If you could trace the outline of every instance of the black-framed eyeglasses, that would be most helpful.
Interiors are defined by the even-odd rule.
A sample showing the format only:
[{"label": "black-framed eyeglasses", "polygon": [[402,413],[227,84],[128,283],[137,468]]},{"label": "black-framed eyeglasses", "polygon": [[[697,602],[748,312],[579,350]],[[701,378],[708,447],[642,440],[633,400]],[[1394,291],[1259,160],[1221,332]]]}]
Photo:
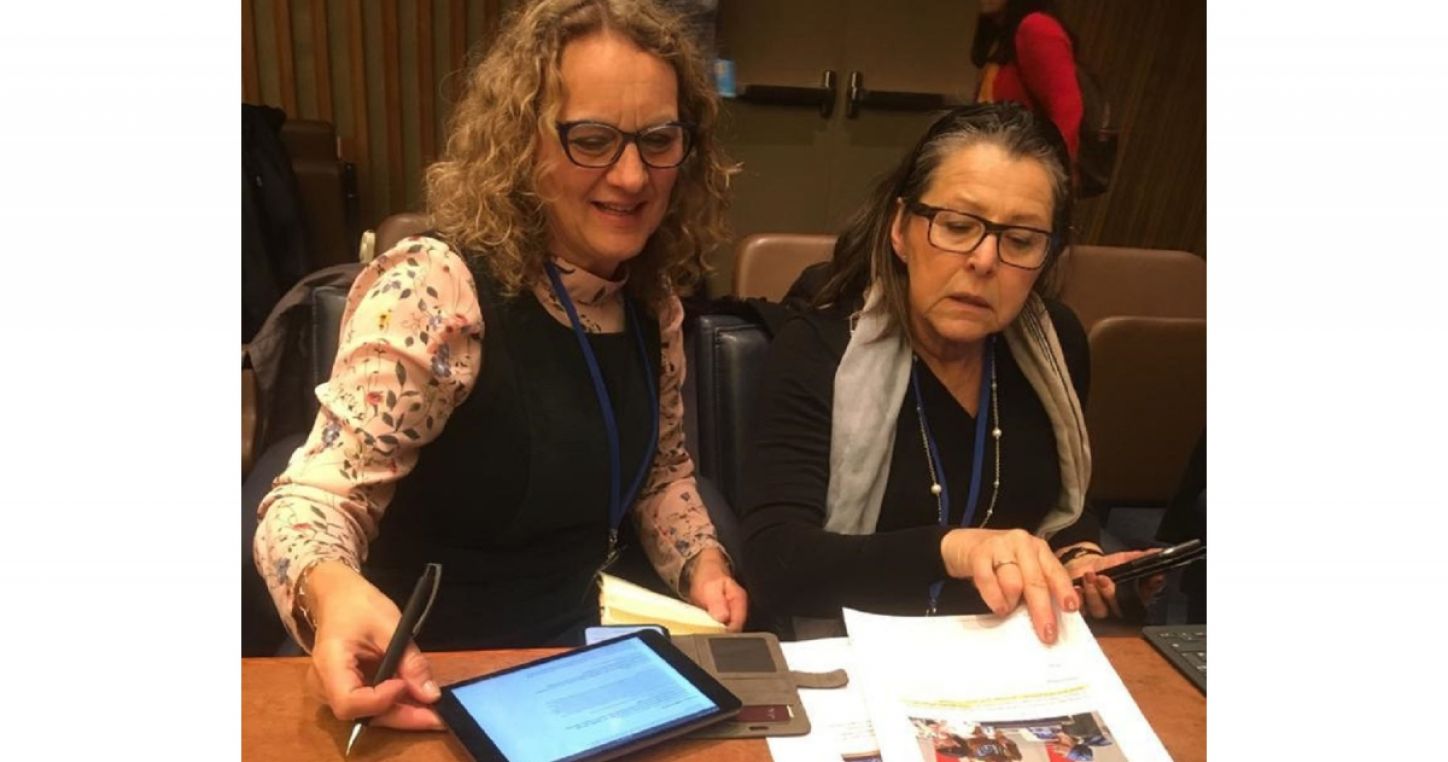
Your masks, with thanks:
[{"label": "black-framed eyeglasses", "polygon": [[928,242],[943,251],[965,254],[973,252],[988,235],[995,234],[997,238],[997,251],[1002,262],[1018,268],[1032,270],[1041,268],[1047,260],[1054,237],[1052,232],[1031,227],[999,224],[974,214],[930,205],[915,200],[907,205],[910,212],[928,220]]},{"label": "black-framed eyeglasses", "polygon": [[641,159],[647,166],[660,169],[674,168],[683,163],[692,148],[693,138],[692,126],[674,121],[635,132],[625,132],[609,124],[589,121],[557,122],[559,139],[570,161],[579,166],[589,168],[609,168],[618,160],[629,143],[635,144]]}]

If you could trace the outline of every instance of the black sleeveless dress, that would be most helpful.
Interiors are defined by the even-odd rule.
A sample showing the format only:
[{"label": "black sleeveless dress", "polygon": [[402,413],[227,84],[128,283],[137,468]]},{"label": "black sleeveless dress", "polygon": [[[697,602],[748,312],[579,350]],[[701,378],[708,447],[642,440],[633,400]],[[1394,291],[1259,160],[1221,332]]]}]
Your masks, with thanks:
[{"label": "black sleeveless dress", "polygon": [[[401,606],[428,561],[443,564],[442,584],[417,643],[426,651],[581,644],[581,630],[598,620],[595,575],[607,556],[610,479],[606,430],[588,369],[572,328],[553,319],[530,291],[504,299],[475,256],[466,256],[475,281],[484,322],[482,365],[473,392],[453,413],[440,436],[421,450],[416,469],[400,482],[363,567],[363,574]],[[627,486],[644,458],[652,417],[633,325],[621,333],[588,335],[611,399],[621,442],[621,472]],[[660,363],[660,328],[648,310],[634,303],[655,384]],[[625,515],[619,537],[637,553],[631,519]]]}]

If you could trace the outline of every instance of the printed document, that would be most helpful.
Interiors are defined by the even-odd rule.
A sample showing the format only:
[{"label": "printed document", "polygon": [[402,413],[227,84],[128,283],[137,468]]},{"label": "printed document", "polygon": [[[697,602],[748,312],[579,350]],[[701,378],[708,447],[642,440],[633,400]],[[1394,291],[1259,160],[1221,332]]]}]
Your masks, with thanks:
[{"label": "printed document", "polygon": [[892,617],[844,610],[848,638],[782,644],[791,669],[815,671],[843,668],[850,674],[849,688],[841,690],[799,690],[814,729],[807,737],[769,739],[771,755],[780,762],[826,761],[939,762],[962,759],[995,762],[1153,762],[1171,760],[1078,613],[1060,613],[1060,638],[1049,647],[1038,640],[1023,606],[1009,616]]}]

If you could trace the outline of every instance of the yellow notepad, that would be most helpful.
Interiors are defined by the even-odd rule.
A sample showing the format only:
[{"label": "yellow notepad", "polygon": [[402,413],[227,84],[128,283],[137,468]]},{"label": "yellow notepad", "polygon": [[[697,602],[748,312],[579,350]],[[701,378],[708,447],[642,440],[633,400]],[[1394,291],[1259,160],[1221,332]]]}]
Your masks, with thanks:
[{"label": "yellow notepad", "polygon": [[599,600],[601,625],[627,625],[656,624],[665,627],[671,635],[724,633],[727,628],[711,617],[702,609],[677,599],[661,595],[614,576],[604,573],[601,577]]}]

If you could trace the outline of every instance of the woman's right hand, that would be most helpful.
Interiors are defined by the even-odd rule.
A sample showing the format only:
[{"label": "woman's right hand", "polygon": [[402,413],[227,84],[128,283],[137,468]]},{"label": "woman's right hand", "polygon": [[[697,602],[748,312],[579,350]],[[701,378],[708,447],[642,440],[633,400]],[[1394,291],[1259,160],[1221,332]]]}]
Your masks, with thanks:
[{"label": "woman's right hand", "polygon": [[1023,530],[953,529],[941,540],[941,553],[947,572],[952,578],[971,579],[984,601],[997,616],[1006,616],[1024,600],[1038,638],[1045,644],[1055,643],[1059,631],[1053,599],[1066,611],[1077,611],[1081,606],[1080,594],[1074,589],[1070,577],[1045,541]]},{"label": "woman's right hand", "polygon": [[339,720],[351,721],[371,716],[373,725],[410,730],[441,730],[445,727],[436,712],[429,707],[441,694],[431,675],[429,663],[414,643],[408,643],[395,676],[373,687],[368,686],[402,615],[394,603],[361,575],[341,563],[324,561],[313,568],[304,583],[316,630],[307,685],[328,706]]}]

